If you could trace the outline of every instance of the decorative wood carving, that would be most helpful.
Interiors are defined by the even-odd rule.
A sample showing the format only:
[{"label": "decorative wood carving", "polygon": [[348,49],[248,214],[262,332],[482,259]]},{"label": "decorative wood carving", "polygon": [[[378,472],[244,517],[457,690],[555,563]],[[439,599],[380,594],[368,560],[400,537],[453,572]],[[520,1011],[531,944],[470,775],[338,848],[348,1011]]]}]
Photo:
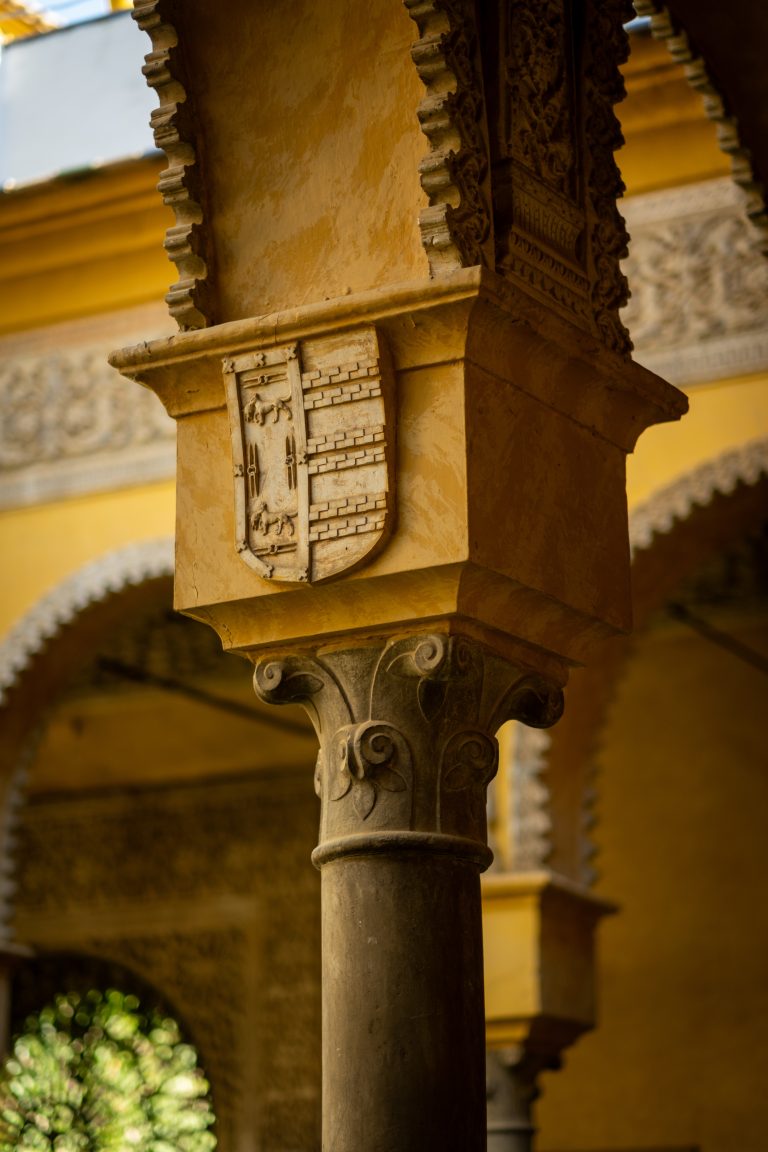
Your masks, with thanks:
[{"label": "decorative wood carving", "polygon": [[651,547],[654,536],[671,532],[677,522],[685,520],[696,506],[705,507],[717,495],[727,495],[734,491],[738,484],[754,484],[764,475],[768,475],[768,438],[754,440],[708,461],[661,489],[647,501],[632,510],[629,521],[630,543],[633,553]]},{"label": "decorative wood carving", "polygon": [[626,284],[617,263],[626,252],[626,234],[615,201],[623,189],[612,153],[622,142],[612,105],[624,95],[618,66],[627,54],[622,22],[628,18],[625,0],[580,5],[573,0],[548,0],[542,4],[523,0],[489,6],[485,13],[484,42],[498,270],[539,295],[580,326],[595,331],[608,347],[625,355],[631,346],[616,312],[626,300]]},{"label": "decorative wood carving", "polygon": [[422,35],[413,50],[413,58],[429,92],[418,113],[433,150],[422,164],[422,182],[431,204],[421,217],[422,235],[433,275],[471,264],[486,264],[514,280],[581,327],[596,334],[608,348],[627,356],[632,346],[617,313],[628,297],[619,261],[626,253],[627,235],[615,203],[623,188],[612,153],[623,142],[612,106],[625,94],[619,68],[628,51],[623,24],[633,15],[630,0],[503,0],[476,6],[468,0],[404,0]]},{"label": "decorative wood carving", "polygon": [[420,213],[421,235],[433,276],[461,267],[481,264],[493,267],[493,227],[490,203],[490,176],[482,75],[474,0],[405,0],[406,9],[417,24],[420,38],[412,47],[412,57],[428,94],[418,108],[418,118],[431,149],[420,165],[421,183],[430,205]]},{"label": "decorative wood carving", "polygon": [[151,37],[152,46],[143,71],[148,85],[157,92],[160,105],[152,114],[150,121],[156,144],[168,157],[168,166],[161,174],[158,186],[164,201],[175,213],[176,223],[166,234],[165,249],[177,268],[179,279],[166,296],[170,313],[182,330],[206,327],[213,322],[212,296],[210,279],[212,255],[205,224],[205,195],[195,143],[195,113],[187,87],[182,56],[175,30],[165,18],[163,0],[135,0],[132,14],[139,27]]},{"label": "decorative wood carving", "polygon": [[309,656],[264,657],[257,660],[253,682],[258,697],[268,703],[302,703],[315,724],[320,743],[315,785],[322,801],[320,845],[351,834],[392,832],[445,834],[486,845],[485,790],[497,767],[496,729],[511,716],[537,726],[548,726],[560,718],[563,696],[558,686],[501,659],[477,643],[462,636],[418,634],[346,651],[330,652]]},{"label": "decorative wood carving", "polygon": [[691,44],[687,34],[677,23],[661,0],[635,0],[635,8],[638,16],[651,18],[652,36],[665,42],[673,59],[682,65],[688,82],[702,97],[706,114],[715,126],[720,147],[724,153],[731,157],[732,177],[745,193],[748,215],[757,232],[758,242],[763,251],[768,251],[768,212],[764,187],[756,180],[749,151],[742,144],[737,120],[729,112],[715,81],[709,73],[706,63]]},{"label": "decorative wood carving", "polygon": [[231,428],[235,490],[236,547],[243,560],[265,579],[318,582],[352,569],[377,553],[391,533],[394,514],[394,379],[384,347],[374,327],[368,327],[340,335],[260,350],[223,361]]}]

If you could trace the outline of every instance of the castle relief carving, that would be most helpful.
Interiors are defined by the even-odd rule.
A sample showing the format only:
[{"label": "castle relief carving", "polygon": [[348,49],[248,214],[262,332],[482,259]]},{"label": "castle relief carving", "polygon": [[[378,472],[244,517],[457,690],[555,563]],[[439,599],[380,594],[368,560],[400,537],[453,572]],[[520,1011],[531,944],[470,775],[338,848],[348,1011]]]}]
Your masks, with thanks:
[{"label": "castle relief carving", "polygon": [[355,567],[382,546],[391,528],[394,510],[394,380],[384,348],[374,327],[367,327],[350,333],[256,351],[223,361],[231,425],[237,549],[244,561],[265,579],[318,582]]}]

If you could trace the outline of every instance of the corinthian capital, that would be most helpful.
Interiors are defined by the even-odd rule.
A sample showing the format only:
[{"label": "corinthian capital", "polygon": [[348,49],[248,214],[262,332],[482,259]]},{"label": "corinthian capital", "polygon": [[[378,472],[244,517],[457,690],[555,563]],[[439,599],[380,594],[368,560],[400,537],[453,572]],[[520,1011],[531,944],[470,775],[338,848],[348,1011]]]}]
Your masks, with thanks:
[{"label": "corinthian capital", "polygon": [[431,837],[436,848],[446,844],[443,838],[461,838],[487,865],[485,791],[497,768],[498,751],[495,733],[504,720],[513,719],[544,728],[558,720],[564,703],[559,685],[517,665],[468,637],[424,633],[369,641],[356,647],[317,650],[311,654],[261,658],[255,665],[255,692],[265,703],[302,703],[312,719],[320,742],[315,787],[321,799],[320,851],[347,837],[411,834]]}]

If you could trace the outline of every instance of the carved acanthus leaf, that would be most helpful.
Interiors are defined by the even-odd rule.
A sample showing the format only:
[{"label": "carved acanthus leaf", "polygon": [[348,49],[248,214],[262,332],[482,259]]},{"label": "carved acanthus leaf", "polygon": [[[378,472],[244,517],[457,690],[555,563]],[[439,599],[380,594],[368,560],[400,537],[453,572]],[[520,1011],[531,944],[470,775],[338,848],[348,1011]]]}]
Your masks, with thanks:
[{"label": "carved acanthus leaf", "polygon": [[556,721],[562,710],[562,690],[539,675],[513,665],[468,637],[434,633],[384,639],[364,647],[257,662],[254,680],[259,698],[272,703],[301,702],[313,718],[322,745],[315,773],[316,789],[322,800],[321,842],[363,832],[425,832],[446,834],[485,844],[485,790],[497,767],[496,729],[510,716],[542,726]]},{"label": "carved acanthus leaf", "polygon": [[151,37],[152,46],[143,71],[148,85],[157,92],[160,104],[150,117],[156,144],[167,156],[168,166],[161,174],[158,186],[164,201],[175,212],[176,224],[167,231],[164,247],[177,268],[179,278],[166,297],[170,313],[182,330],[203,328],[212,323],[212,305],[210,280],[211,254],[204,216],[204,193],[195,146],[195,117],[188,91],[176,31],[163,16],[164,0],[134,0],[133,17],[141,29]]}]

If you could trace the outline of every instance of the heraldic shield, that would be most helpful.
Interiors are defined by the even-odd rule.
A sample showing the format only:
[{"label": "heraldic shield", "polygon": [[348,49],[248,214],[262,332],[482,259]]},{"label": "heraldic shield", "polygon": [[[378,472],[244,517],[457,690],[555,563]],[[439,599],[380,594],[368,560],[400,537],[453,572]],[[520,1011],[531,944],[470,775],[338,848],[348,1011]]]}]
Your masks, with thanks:
[{"label": "heraldic shield", "polygon": [[394,506],[394,377],[376,328],[367,327],[336,335],[253,351],[223,361],[232,436],[235,501],[236,549],[247,564],[267,580],[319,582],[346,572],[375,555],[391,532]]}]

